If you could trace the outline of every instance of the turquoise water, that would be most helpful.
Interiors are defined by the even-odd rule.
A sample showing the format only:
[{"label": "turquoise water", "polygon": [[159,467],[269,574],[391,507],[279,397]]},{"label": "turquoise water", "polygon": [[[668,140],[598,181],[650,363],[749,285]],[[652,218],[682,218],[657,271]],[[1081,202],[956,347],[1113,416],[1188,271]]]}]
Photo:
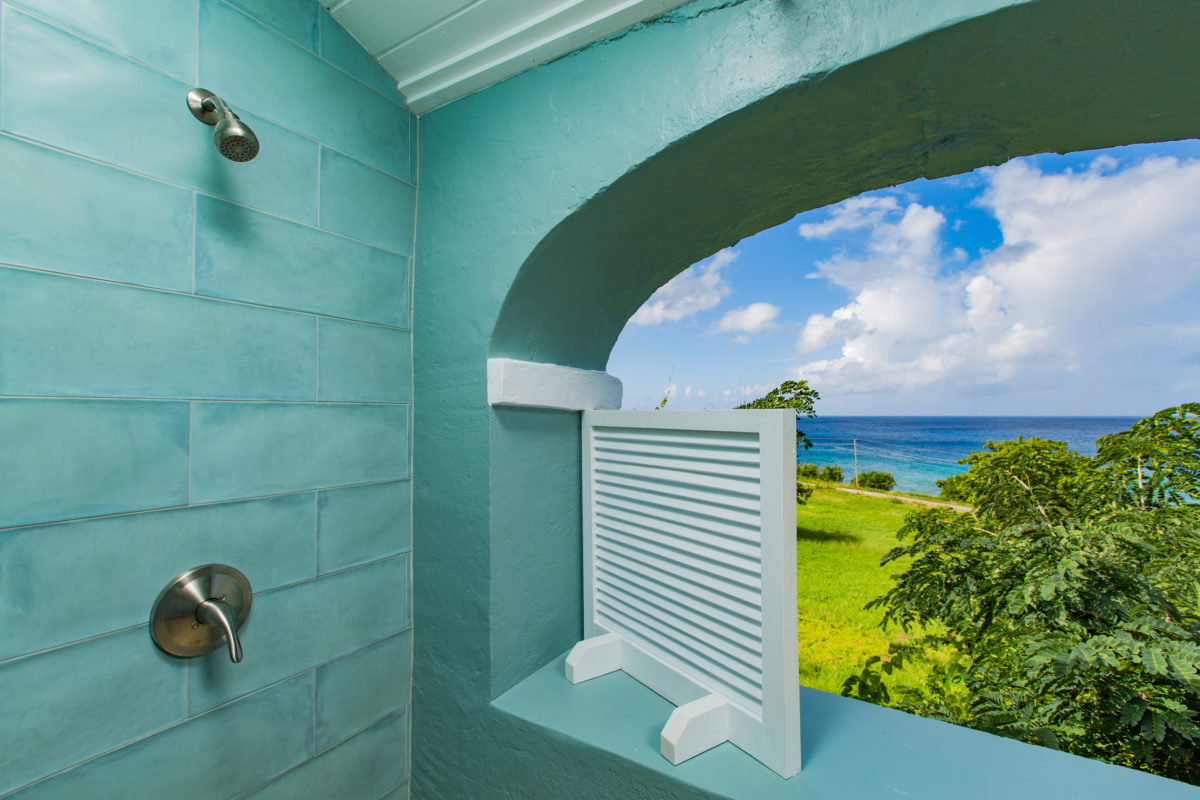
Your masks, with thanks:
[{"label": "turquoise water", "polygon": [[1065,441],[1071,448],[1084,455],[1095,454],[1094,442],[1100,436],[1127,430],[1139,417],[825,417],[798,420],[797,426],[813,441],[813,449],[798,452],[798,462],[842,466],[847,481],[852,480],[854,473],[854,441],[857,440],[859,473],[872,470],[890,472],[897,480],[897,490],[937,494],[936,481],[966,470],[956,461],[985,446],[986,441],[1000,441],[1021,436]]}]

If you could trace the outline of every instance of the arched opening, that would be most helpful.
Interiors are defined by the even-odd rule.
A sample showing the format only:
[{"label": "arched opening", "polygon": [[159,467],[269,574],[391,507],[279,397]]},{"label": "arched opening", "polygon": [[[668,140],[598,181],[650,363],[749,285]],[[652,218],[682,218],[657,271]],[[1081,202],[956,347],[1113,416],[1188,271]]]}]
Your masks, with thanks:
[{"label": "arched opening", "polygon": [[1146,5],[1039,2],[1010,8],[942,30],[815,80],[790,87],[715,122],[639,165],[556,226],[526,259],[506,298],[492,334],[489,355],[601,370],[625,322],[659,286],[694,262],[803,210],[821,207],[870,189],[956,174],[1031,153],[1088,150],[1125,144],[1188,138],[1200,133],[1200,78],[1179,66],[1192,60],[1190,31],[1197,9],[1170,3]]},{"label": "arched opening", "polygon": [[[486,355],[601,370],[624,323],[656,288],[693,262],[798,212],[913,178],[955,174],[1022,154],[1097,148],[1131,142],[1187,138],[1200,129],[1200,75],[1178,67],[1193,60],[1192,36],[1200,15],[1196,7],[1165,2],[1131,8],[1127,3],[1040,0],[958,24],[810,81],[789,87],[704,127],[639,164],[560,221],[525,258],[505,295],[490,332]],[[470,601],[491,639],[470,666],[495,698],[574,644],[580,631],[578,505],[559,491],[573,478],[565,468],[531,498],[529,481],[578,459],[578,415],[493,409],[489,417],[466,398],[449,422],[424,437],[455,435],[450,424],[466,420],[489,435],[490,461],[472,475],[470,506],[451,519],[488,528],[486,545],[476,545],[473,531],[454,538],[429,505],[427,538],[445,539],[436,554],[457,565],[462,542],[471,543]],[[418,613],[440,621],[450,590],[417,597]],[[441,699],[439,677],[418,678],[415,692]],[[463,486],[446,457],[444,486]],[[417,667],[440,677],[433,655]],[[512,468],[525,462],[542,465],[537,473]],[[458,644],[446,635],[439,656]],[[492,277],[477,269],[480,285]]]},{"label": "arched opening", "polygon": [[[935,481],[966,471],[959,461],[990,442],[1032,437],[1063,441],[1082,456],[1096,455],[1095,439],[1126,430],[1142,417],[1196,398],[1195,327],[1200,299],[1195,233],[1200,215],[1200,140],[1021,158],[966,175],[873,191],[793,218],[701,261],[663,286],[634,314],[613,351],[608,369],[626,382],[626,408],[654,408],[672,383],[667,408],[726,408],[761,395],[785,378],[808,379],[822,392],[818,417],[797,422],[816,446],[797,455],[812,470],[804,484],[815,492],[798,511],[797,530],[801,684],[837,694],[858,678],[868,658],[889,663],[888,693],[862,695],[924,714],[930,709],[898,699],[897,684],[911,680],[915,695],[927,689],[909,649],[904,670],[888,646],[920,639],[921,627],[879,629],[885,608],[865,605],[887,593],[912,561],[880,559],[904,543],[895,537],[908,512],[937,502],[966,502],[964,497],[941,497]],[[888,490],[888,486],[855,484],[858,473],[876,470],[904,493],[922,492],[926,498],[862,497],[856,489]],[[962,722],[982,692],[973,680],[942,683],[962,690]],[[1028,624],[1037,636],[1052,630],[1046,615]],[[1176,559],[1191,564],[1196,553],[1180,543]],[[933,649],[940,664],[966,651]],[[741,395],[738,384],[768,381]],[[1026,675],[1015,671],[1004,679],[1015,685]],[[835,478],[817,473],[840,463]]]}]

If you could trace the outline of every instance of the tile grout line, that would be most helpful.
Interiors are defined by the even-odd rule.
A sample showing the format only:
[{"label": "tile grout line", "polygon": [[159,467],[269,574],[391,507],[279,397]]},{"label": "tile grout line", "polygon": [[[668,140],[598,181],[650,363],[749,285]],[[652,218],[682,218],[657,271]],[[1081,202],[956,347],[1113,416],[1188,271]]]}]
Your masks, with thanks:
[{"label": "tile grout line", "polygon": [[0,800],[16,795],[26,789],[110,756],[125,749],[187,724],[194,720],[247,699],[296,677],[305,671],[295,674],[254,689],[233,700],[201,711],[191,718],[178,720],[155,730],[143,734],[133,739],[37,778],[0,795]]},{"label": "tile grout line", "polygon": [[193,43],[194,49],[193,75],[195,88],[199,86],[200,29],[200,0],[194,0],[194,39]]},{"label": "tile grout line", "polygon": [[410,328],[402,326],[338,316],[332,314],[271,305],[233,298],[202,294],[194,294],[185,290],[125,282],[97,276],[63,272],[46,268],[0,261],[0,269],[10,269],[88,281],[127,288],[195,298],[201,300],[235,305],[293,314],[337,320],[391,330],[411,332]]},{"label": "tile grout line", "polygon": [[[7,13],[6,10],[7,7],[4,0],[0,0],[0,44],[2,44],[3,38],[3,20]],[[0,131],[3,131],[3,112],[4,106],[3,97],[0,95]],[[2,86],[3,70],[2,58],[0,58],[0,86]]]},{"label": "tile grout line", "polygon": [[[421,190],[420,171],[421,119],[415,113],[410,119],[410,176],[414,184],[414,199],[412,257],[410,262],[408,323],[411,331],[415,324],[415,291],[418,248],[417,237]],[[412,735],[413,721],[411,710],[412,677],[415,667],[415,647],[410,647],[408,652],[409,700],[406,723],[405,754],[405,780],[401,785],[408,784],[409,788],[404,794],[411,797],[411,783],[413,755]],[[408,609],[407,622],[411,632],[415,627],[414,590],[415,578],[415,552],[414,505],[411,501],[408,508],[409,541],[407,605]],[[415,471],[415,453],[413,432],[416,422],[415,367],[409,374],[410,391],[409,395],[413,402],[409,412],[409,473],[411,481]],[[415,365],[413,354],[415,335],[410,334],[409,346],[410,356],[410,365]],[[394,789],[384,795],[390,794]]]},{"label": "tile grout line", "polygon": [[187,507],[191,506],[192,498],[192,472],[193,450],[192,442],[193,428],[193,418],[194,400],[188,400],[188,463],[187,486]]},{"label": "tile grout line", "polygon": [[191,267],[191,294],[195,296],[196,282],[196,252],[197,230],[197,192],[193,189],[192,196],[192,232],[190,253]]},{"label": "tile grout line", "polygon": [[[0,138],[7,138],[75,158],[159,184],[188,191],[275,218],[284,220],[310,229],[326,232],[338,238],[357,242],[373,248],[407,257],[412,255],[332,230],[319,228],[316,224],[263,207],[248,204],[206,189],[104,159],[14,131],[0,130]],[[305,137],[315,146],[326,149],[354,162],[362,168],[376,172],[395,182],[416,188],[414,181],[384,170],[323,141]],[[264,117],[273,124],[278,124]]]},{"label": "tile grout line", "polygon": [[[343,400],[273,399],[210,397],[171,397],[67,395],[0,394],[0,400],[75,401],[142,403],[172,403],[181,404],[186,402],[240,404],[285,405],[330,406],[378,406],[387,407],[412,406],[412,401]],[[281,492],[278,494],[287,494],[293,492]],[[371,483],[380,481],[365,481]]]},{"label": "tile grout line", "polygon": [[[322,756],[347,743],[354,738],[381,723],[389,717],[395,715],[403,710],[406,715],[406,723],[410,723],[411,713],[408,708],[412,703],[406,702],[390,710],[385,714],[371,721],[343,737],[333,744],[319,751],[316,750],[316,739],[314,727],[313,755],[301,762],[293,765],[247,791],[237,796],[236,800],[243,800],[250,797],[268,785],[273,783],[298,770],[317,757]],[[388,789],[383,797],[408,782],[410,778],[406,778]]]},{"label": "tile grout line", "polygon": [[64,23],[26,5],[11,6],[11,1],[9,6],[20,13],[67,36],[71,37],[102,51],[113,55],[181,83],[186,83],[189,76],[170,72],[156,65],[115,49],[110,45],[93,37],[86,32],[69,27]]},{"label": "tile grout line", "polygon": [[137,515],[196,509],[237,503],[256,502],[277,498],[304,494],[314,491],[324,491],[373,486],[411,481],[409,476],[398,478],[389,478],[378,480],[310,488],[246,497],[226,498],[195,503],[191,504],[139,509],[100,515],[49,520],[0,527],[0,534],[23,530],[70,524]]}]

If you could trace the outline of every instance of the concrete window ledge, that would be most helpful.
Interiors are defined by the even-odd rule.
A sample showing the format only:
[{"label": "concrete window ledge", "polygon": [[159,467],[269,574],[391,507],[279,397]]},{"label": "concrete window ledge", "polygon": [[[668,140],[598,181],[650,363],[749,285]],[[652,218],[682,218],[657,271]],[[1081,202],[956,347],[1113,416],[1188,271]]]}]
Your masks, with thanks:
[{"label": "concrete window ledge", "polygon": [[504,358],[489,358],[487,362],[488,398],[489,405],[545,408],[563,410],[611,410],[620,408],[622,397],[622,385],[619,379],[607,373],[545,363],[530,362]]},{"label": "concrete window ledge", "polygon": [[781,800],[788,798],[832,800],[876,800],[887,797],[910,797],[925,800],[1010,800],[1022,798],[1200,800],[1200,788],[1139,772],[801,687],[803,769],[795,778],[784,780],[728,742],[674,767],[659,754],[659,732],[674,706],[620,671],[573,686],[563,676],[565,653],[495,700],[496,709],[656,771],[680,783],[709,793],[748,800]]}]

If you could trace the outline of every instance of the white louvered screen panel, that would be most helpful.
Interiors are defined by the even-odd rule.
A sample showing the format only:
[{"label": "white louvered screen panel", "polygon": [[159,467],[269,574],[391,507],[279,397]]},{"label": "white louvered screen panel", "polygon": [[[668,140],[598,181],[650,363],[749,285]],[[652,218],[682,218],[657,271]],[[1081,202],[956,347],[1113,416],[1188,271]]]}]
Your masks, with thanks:
[{"label": "white louvered screen panel", "polygon": [[675,660],[698,683],[758,717],[762,714],[762,599],[758,435],[742,433],[615,428],[598,428],[593,435],[595,619],[605,627],[663,660]]},{"label": "white louvered screen panel", "polygon": [[585,635],[617,634],[623,643],[622,669],[679,706],[709,695],[719,695],[732,707],[734,743],[783,775],[800,767],[795,598],[795,417],[792,411],[736,411],[593,411],[584,413]]}]

